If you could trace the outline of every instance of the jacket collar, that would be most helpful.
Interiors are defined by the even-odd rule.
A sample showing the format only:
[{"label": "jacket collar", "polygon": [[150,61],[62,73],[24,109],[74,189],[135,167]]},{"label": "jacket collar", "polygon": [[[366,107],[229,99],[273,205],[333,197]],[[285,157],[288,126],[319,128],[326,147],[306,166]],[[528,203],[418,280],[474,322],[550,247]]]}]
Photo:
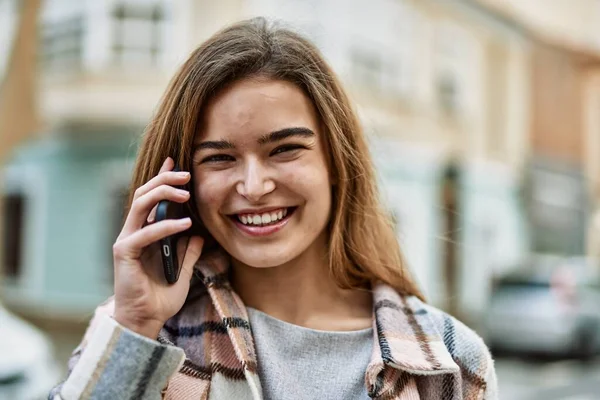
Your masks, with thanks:
[{"label": "jacket collar", "polygon": [[[443,336],[436,328],[424,302],[413,296],[402,296],[387,284],[379,282],[373,285],[373,294],[374,316],[373,320],[374,336],[373,353],[366,372],[365,381],[369,390],[372,394],[385,392],[387,383],[402,373],[418,375],[433,375],[459,372],[459,368],[452,358],[443,341]],[[255,398],[261,398],[261,390],[257,372],[257,361],[253,338],[250,329],[235,329],[243,325],[250,326],[247,311],[242,301],[228,283],[230,258],[223,252],[215,252],[201,258],[195,268],[208,292],[219,316],[224,323],[236,354],[244,369],[245,374]]]},{"label": "jacket collar", "polygon": [[399,295],[390,285],[379,282],[373,285],[374,323],[375,336],[378,346],[374,346],[378,353],[373,356],[371,365],[383,364],[412,374],[425,375],[452,373],[459,371],[459,367],[453,360],[444,342],[443,337],[434,324],[424,303],[416,297]]}]

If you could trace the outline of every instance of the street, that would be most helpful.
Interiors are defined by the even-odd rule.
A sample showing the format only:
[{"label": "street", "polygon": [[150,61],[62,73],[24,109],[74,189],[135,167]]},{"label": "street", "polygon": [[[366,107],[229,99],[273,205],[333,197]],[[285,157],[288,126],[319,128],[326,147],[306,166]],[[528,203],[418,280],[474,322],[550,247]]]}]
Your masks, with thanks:
[{"label": "street", "polygon": [[600,400],[600,356],[586,364],[576,360],[555,360],[525,359],[514,357],[496,358],[496,369],[498,377],[500,400]]}]

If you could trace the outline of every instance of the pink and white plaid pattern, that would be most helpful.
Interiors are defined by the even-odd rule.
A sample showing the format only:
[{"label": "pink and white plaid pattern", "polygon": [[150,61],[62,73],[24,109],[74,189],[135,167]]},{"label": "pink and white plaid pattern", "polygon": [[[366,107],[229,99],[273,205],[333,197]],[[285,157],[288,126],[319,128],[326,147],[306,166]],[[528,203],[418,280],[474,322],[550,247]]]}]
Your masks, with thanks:
[{"label": "pink and white plaid pattern", "polygon": [[[470,399],[497,399],[496,378],[492,360],[485,344],[475,333],[452,317],[412,296],[403,296],[387,285],[379,282],[373,284],[374,326],[374,341],[372,357],[365,373],[365,384],[371,398],[405,400]],[[202,257],[197,266],[189,295],[182,310],[165,324],[158,339],[160,343],[172,344],[184,350],[186,359],[180,369],[169,379],[167,387],[163,391],[163,398],[176,400],[187,399],[263,399],[253,339],[246,309],[240,298],[232,289],[228,280],[229,260],[226,255],[216,252]],[[114,306],[111,300],[98,307],[96,318],[103,314],[112,315]],[[74,363],[81,349],[74,353]],[[95,324],[92,320],[90,331]]]}]

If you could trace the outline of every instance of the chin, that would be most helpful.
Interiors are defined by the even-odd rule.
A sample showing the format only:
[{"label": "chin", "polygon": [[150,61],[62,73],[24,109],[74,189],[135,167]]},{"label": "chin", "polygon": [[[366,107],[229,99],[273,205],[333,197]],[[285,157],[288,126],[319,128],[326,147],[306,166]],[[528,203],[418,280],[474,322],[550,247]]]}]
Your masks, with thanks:
[{"label": "chin", "polygon": [[291,257],[289,252],[282,252],[278,254],[269,253],[269,249],[266,249],[261,246],[255,246],[257,247],[251,250],[246,249],[245,251],[233,251],[229,253],[234,259],[243,264],[255,268],[270,268],[279,266],[287,263],[296,257],[292,256]]}]

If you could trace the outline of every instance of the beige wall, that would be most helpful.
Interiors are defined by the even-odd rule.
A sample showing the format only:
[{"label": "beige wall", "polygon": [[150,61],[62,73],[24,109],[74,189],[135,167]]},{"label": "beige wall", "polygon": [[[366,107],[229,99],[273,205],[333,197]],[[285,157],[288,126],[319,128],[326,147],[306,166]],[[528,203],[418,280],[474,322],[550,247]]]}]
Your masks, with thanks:
[{"label": "beige wall", "polygon": [[531,143],[535,153],[583,167],[584,160],[583,147],[583,97],[584,71],[576,58],[566,51],[539,44],[535,47],[532,74],[532,85],[533,93],[532,104],[533,114],[531,130]]},{"label": "beige wall", "polygon": [[586,168],[586,172],[590,180],[592,193],[600,205],[600,66],[588,68],[585,72],[584,99],[584,153]]},{"label": "beige wall", "polygon": [[[398,123],[408,128],[400,130],[408,140],[440,148],[447,158],[457,157],[475,160],[491,161],[505,165],[512,172],[520,171],[529,147],[528,135],[530,120],[530,88],[529,75],[531,60],[529,42],[512,28],[491,23],[489,16],[476,16],[459,7],[453,7],[450,3],[431,1],[412,2],[427,22],[419,38],[420,55],[417,62],[420,71],[415,102],[411,107],[396,107],[396,116]],[[448,116],[440,111],[434,84],[438,61],[434,50],[436,46],[436,28],[443,24],[450,25],[460,31],[459,37],[468,48],[462,64],[458,66],[464,77],[465,89],[464,103],[455,115]],[[381,109],[375,102],[374,107]]]},{"label": "beige wall", "polygon": [[529,150],[528,134],[531,115],[530,101],[531,89],[529,80],[531,64],[531,55],[530,44],[524,41],[512,40],[502,40],[492,37],[486,43],[485,51],[486,71],[486,77],[483,89],[485,93],[485,125],[484,144],[481,150],[481,157],[506,164],[514,172],[519,171],[523,166],[525,158]]},{"label": "beige wall", "polygon": [[600,261],[600,65],[587,69],[585,76],[584,99],[584,152],[586,172],[589,180],[591,194],[592,212],[588,228],[587,249],[588,255]]},{"label": "beige wall", "polygon": [[596,0],[475,0],[480,3],[509,17],[521,23],[545,41],[565,46],[582,51],[600,53],[600,43],[597,39],[600,35],[600,3]]}]

